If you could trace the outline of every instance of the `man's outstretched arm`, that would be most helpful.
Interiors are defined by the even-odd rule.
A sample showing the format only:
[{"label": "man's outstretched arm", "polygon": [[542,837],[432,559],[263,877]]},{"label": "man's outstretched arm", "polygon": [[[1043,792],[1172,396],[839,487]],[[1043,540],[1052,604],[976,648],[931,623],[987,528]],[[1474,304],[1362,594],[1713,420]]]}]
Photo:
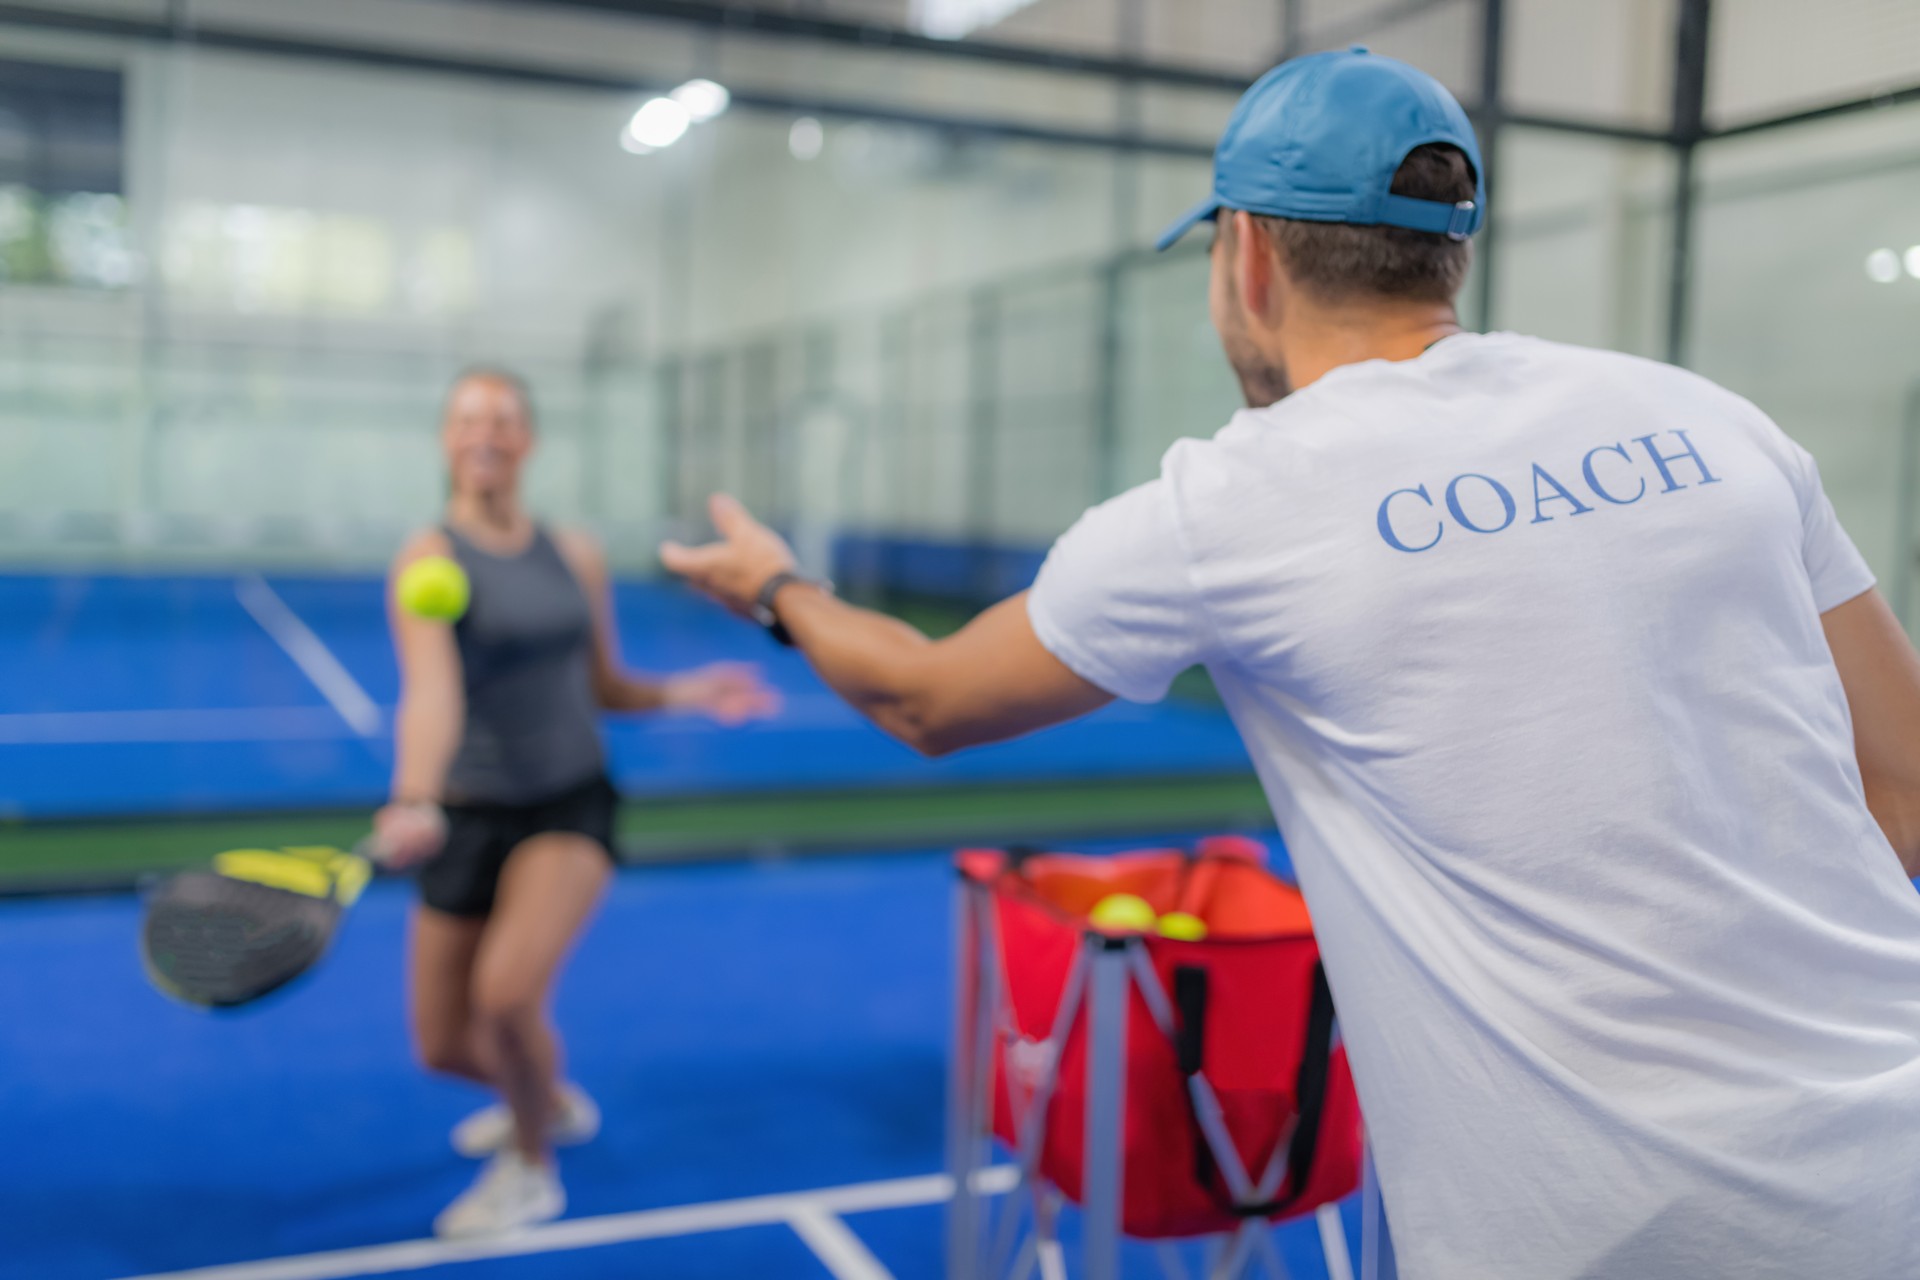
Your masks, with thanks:
[{"label": "man's outstretched arm", "polygon": [[[1008,738],[1085,714],[1110,702],[1113,696],[1075,674],[1040,643],[1029,620],[1024,593],[993,606],[952,636],[935,641],[899,620],[847,604],[815,586],[797,582],[782,589],[774,603],[781,620],[824,682],[881,728],[922,753],[933,755]],[[661,549],[664,566],[736,613],[748,616],[758,592],[774,575],[793,568],[793,554],[780,537],[757,522],[734,500],[721,494],[709,506],[722,540],[695,548],[669,543]]]},{"label": "man's outstretched arm", "polygon": [[1920,877],[1920,658],[1879,591],[1870,590],[1822,615],[1823,626],[1848,699],[1854,725],[1856,752],[1869,807],[1911,877]]}]

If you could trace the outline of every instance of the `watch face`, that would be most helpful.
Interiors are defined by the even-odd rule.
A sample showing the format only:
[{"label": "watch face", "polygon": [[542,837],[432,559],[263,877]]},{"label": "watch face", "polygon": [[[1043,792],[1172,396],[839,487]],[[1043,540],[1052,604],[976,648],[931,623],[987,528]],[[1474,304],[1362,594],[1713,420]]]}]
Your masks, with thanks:
[{"label": "watch face", "polygon": [[763,627],[771,627],[776,624],[777,618],[773,610],[769,607],[756,602],[751,608],[751,617],[759,625]]}]

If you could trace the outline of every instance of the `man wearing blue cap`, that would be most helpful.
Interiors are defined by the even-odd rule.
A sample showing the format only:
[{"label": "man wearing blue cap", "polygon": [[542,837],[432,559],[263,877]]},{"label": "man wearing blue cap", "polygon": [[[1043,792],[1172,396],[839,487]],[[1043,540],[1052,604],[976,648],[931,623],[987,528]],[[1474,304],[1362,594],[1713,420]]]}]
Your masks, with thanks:
[{"label": "man wearing blue cap", "polygon": [[1251,406],[1211,440],[1176,443],[1156,479],[1091,510],[1056,544],[1034,587],[938,643],[796,576],[786,545],[724,496],[712,508],[724,542],[663,550],[668,568],[802,647],[823,679],[890,732],[931,753],[1002,738],[1090,711],[1116,696],[1152,702],[1185,667],[1204,663],[1233,713],[1280,820],[1317,925],[1405,1274],[1414,1280],[1739,1276],[1879,1280],[1920,1274],[1920,899],[1906,877],[1920,872],[1920,663],[1835,516],[1811,459],[1753,406],[1690,373],[1626,356],[1459,328],[1453,306],[1484,205],[1474,134],[1447,91],[1414,68],[1357,50],[1290,61],[1246,93],[1218,146],[1213,192],[1162,240],[1213,220],[1211,314]]}]

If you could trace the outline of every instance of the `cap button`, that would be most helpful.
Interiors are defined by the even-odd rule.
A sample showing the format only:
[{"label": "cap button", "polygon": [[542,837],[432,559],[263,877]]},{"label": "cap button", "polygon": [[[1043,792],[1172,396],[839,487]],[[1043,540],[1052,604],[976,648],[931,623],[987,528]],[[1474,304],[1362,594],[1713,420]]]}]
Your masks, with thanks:
[{"label": "cap button", "polygon": [[1370,50],[1366,45],[1356,44],[1349,47],[1349,52],[1355,54],[1369,54]]}]

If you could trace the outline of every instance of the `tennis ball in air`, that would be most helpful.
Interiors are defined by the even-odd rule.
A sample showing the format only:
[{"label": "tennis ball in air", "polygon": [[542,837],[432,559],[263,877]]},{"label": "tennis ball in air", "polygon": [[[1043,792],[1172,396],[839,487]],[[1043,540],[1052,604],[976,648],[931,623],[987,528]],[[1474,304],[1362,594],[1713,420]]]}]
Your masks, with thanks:
[{"label": "tennis ball in air", "polygon": [[456,622],[466,611],[470,597],[470,585],[466,574],[452,558],[434,555],[420,558],[403,570],[398,580],[396,594],[400,607],[414,616],[441,622]]},{"label": "tennis ball in air", "polygon": [[1152,907],[1143,899],[1136,895],[1125,893],[1108,895],[1098,902],[1089,915],[1089,921],[1095,928],[1107,932],[1145,932],[1153,929],[1157,916]]},{"label": "tennis ball in air", "polygon": [[1167,913],[1159,917],[1156,928],[1160,935],[1170,939],[1186,941],[1197,941],[1205,939],[1208,933],[1208,927],[1199,917],[1187,912],[1176,911]]}]

